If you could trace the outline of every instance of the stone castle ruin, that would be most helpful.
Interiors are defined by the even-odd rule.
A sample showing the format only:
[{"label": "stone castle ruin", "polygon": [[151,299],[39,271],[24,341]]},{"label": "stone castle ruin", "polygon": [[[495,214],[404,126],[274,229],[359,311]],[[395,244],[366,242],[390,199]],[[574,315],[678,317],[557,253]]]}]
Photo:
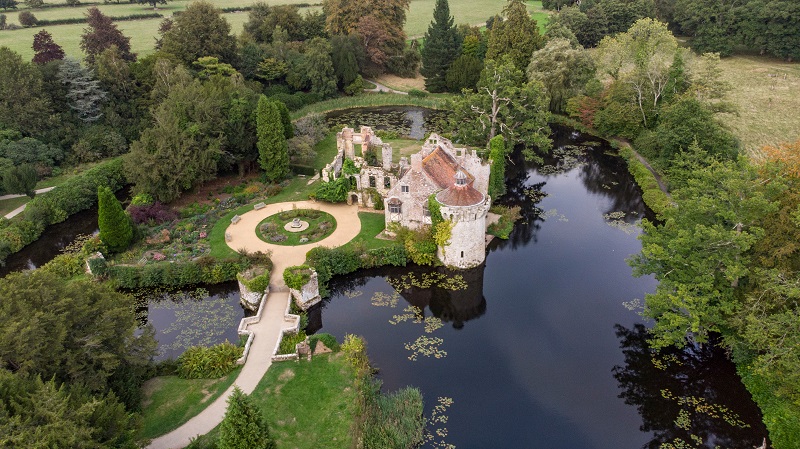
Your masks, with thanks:
[{"label": "stone castle ruin", "polygon": [[[451,141],[432,133],[422,146],[421,150],[407,158],[403,157],[395,164],[392,158],[392,147],[376,136],[370,127],[362,126],[357,134],[352,128],[344,128],[337,135],[337,157],[322,170],[322,180],[333,181],[343,175],[342,168],[345,160],[352,160],[361,171],[353,176],[355,189],[348,193],[348,204],[357,204],[363,207],[379,208],[383,205],[387,230],[392,222],[414,230],[431,223],[431,216],[428,207],[428,199],[432,194],[440,204],[440,210],[444,219],[453,222],[452,237],[448,245],[438,248],[438,257],[447,266],[461,268],[475,267],[485,261],[485,243],[486,219],[491,203],[488,193],[490,166],[473,151],[455,147]],[[360,145],[360,155],[356,154],[356,145]]]}]

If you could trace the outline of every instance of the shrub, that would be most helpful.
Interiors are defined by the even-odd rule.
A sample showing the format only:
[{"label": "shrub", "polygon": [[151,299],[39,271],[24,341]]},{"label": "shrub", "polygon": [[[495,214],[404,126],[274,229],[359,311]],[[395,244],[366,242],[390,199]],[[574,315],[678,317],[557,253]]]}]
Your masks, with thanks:
[{"label": "shrub", "polygon": [[187,349],[177,360],[178,365],[177,370],[177,375],[182,378],[187,379],[199,379],[203,378],[214,379],[219,378],[226,375],[235,369],[237,360],[242,356],[243,349],[227,341],[211,347],[194,346]]},{"label": "shrub", "polygon": [[24,27],[31,27],[36,26],[38,22],[34,14],[29,11],[20,11],[18,18],[19,23]]},{"label": "shrub", "polygon": [[159,202],[147,205],[132,205],[128,207],[127,211],[131,218],[136,225],[145,223],[151,226],[168,222],[170,222],[178,218],[178,213],[167,206]]},{"label": "shrub", "polygon": [[251,291],[254,292],[265,292],[269,286],[270,276],[270,271],[264,267],[254,267],[243,272],[237,275],[237,279]]},{"label": "shrub", "polygon": [[130,244],[133,238],[133,230],[130,219],[123,210],[120,203],[116,198],[110,188],[102,186],[98,187],[98,226],[100,230],[100,238],[103,243],[107,245],[110,251],[115,252],[121,251],[127,248]]},{"label": "shrub", "polygon": [[91,258],[87,261],[91,271],[93,275],[100,277],[107,275],[107,261],[103,258]]},{"label": "shrub", "polygon": [[309,251],[306,256],[307,264],[317,270],[321,296],[328,296],[327,283],[335,275],[347,274],[362,268],[370,268],[388,265],[397,266],[405,266],[408,258],[406,249],[400,244],[370,250],[365,252],[352,247],[337,248],[317,247]]},{"label": "shrub", "polygon": [[331,182],[324,182],[319,185],[314,193],[308,195],[312,198],[322,201],[334,203],[341,203],[347,201],[347,194],[350,189],[350,180],[346,177],[343,176]]},{"label": "shrub", "polygon": [[412,97],[423,98],[428,96],[429,95],[427,92],[417,89],[411,89],[408,93],[408,95]]},{"label": "shrub", "polygon": [[284,333],[279,346],[278,354],[284,355],[287,354],[292,354],[296,353],[296,345],[302,342],[306,339],[306,335],[304,331],[300,331],[297,333]]},{"label": "shrub", "polygon": [[490,225],[487,231],[490,234],[502,239],[508,239],[513,228],[515,222],[521,218],[520,210],[520,206],[510,207],[496,205],[491,208],[491,212],[500,215],[500,220],[496,223]]},{"label": "shrub", "polygon": [[216,260],[209,257],[201,257],[193,261],[171,263],[165,262],[151,263],[144,266],[118,265],[109,265],[108,270],[109,277],[117,282],[118,287],[131,290],[148,287],[179,287],[201,283],[214,284],[237,279],[237,274],[250,266],[251,262],[245,258]]},{"label": "shrub", "polygon": [[237,386],[227,401],[228,405],[223,421],[220,425],[218,445],[219,449],[275,449],[275,443],[271,437],[268,425],[259,408],[250,397],[242,392]]},{"label": "shrub", "polygon": [[283,273],[283,278],[286,285],[291,289],[300,290],[304,285],[310,281],[311,277],[311,268],[307,265],[287,267]]},{"label": "shrub", "polygon": [[321,341],[324,345],[333,351],[338,352],[341,348],[341,346],[333,335],[326,333],[318,333],[320,334],[315,334],[308,337],[309,345],[312,351],[316,348],[317,341]]}]

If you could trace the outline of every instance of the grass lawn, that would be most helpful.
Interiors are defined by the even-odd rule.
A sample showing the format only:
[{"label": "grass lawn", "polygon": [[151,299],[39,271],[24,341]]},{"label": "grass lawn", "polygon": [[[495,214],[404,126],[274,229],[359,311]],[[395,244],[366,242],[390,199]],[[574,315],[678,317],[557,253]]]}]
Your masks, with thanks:
[{"label": "grass lawn", "polygon": [[142,413],[143,426],[138,436],[142,440],[149,439],[162,435],[178,427],[196,415],[220,396],[234,381],[240,372],[239,367],[230,374],[220,379],[182,379],[176,376],[170,376],[158,377],[150,380],[143,386],[144,394]]},{"label": "grass lawn", "polygon": [[[306,209],[299,209],[269,216],[260,222],[256,231],[258,236],[261,240],[272,244],[288,246],[294,246],[307,244],[316,242],[325,238],[332,234],[336,228],[336,221],[334,217],[326,212],[318,211],[309,211]],[[285,215],[295,215],[302,221],[308,223],[308,229],[298,232],[287,231],[284,227],[293,218],[285,218]],[[285,236],[286,240],[280,241],[273,241],[269,236],[276,235]],[[268,233],[263,232],[267,223],[273,230]],[[306,238],[308,241],[300,243],[301,238]],[[317,217],[312,217],[306,216],[309,212]]]},{"label": "grass lawn", "polygon": [[4,200],[0,200],[0,217],[3,217],[7,214],[26,203],[30,201],[30,198],[26,196]]},{"label": "grass lawn", "polygon": [[738,107],[738,114],[724,114],[718,115],[734,132],[741,141],[747,154],[753,155],[754,151],[767,144],[774,145],[784,142],[794,141],[800,138],[800,116],[797,112],[800,108],[800,64],[783,62],[770,58],[751,56],[735,56],[721,59],[722,77],[734,87],[727,98]]},{"label": "grass lawn", "polygon": [[412,139],[384,139],[383,141],[390,144],[392,146],[393,154],[392,156],[393,162],[399,162],[401,157],[407,157],[420,151],[423,142]]},{"label": "grass lawn", "polygon": [[[348,449],[354,446],[350,432],[354,419],[356,392],[353,386],[354,375],[341,353],[317,355],[310,361],[274,363],[260,382],[251,396],[260,407],[270,427],[271,434],[278,448],[305,449]],[[200,438],[188,449],[199,449],[211,447],[210,443],[218,438],[219,430],[219,426]]]},{"label": "grass lawn", "polygon": [[361,223],[361,230],[356,237],[343,247],[351,246],[358,243],[364,245],[364,249],[369,250],[391,245],[395,242],[391,240],[376,239],[376,236],[385,229],[385,219],[383,211],[378,211],[374,212],[357,212]]}]

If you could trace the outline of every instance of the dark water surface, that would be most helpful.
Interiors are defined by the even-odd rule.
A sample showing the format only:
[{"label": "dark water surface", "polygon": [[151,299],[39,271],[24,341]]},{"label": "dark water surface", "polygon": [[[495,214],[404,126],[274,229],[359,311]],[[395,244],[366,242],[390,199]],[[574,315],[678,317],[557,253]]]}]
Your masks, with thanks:
[{"label": "dark water surface", "polygon": [[385,107],[355,108],[329,112],[326,116],[328,126],[339,132],[344,124],[359,130],[361,125],[371,126],[373,130],[395,131],[402,137],[409,137],[413,139],[422,139],[426,137],[432,132],[436,132],[442,129],[441,123],[446,119],[446,112],[410,106],[406,107],[398,106],[387,106]]},{"label": "dark water surface", "polygon": [[[341,338],[348,333],[363,335],[368,343],[368,351],[388,392],[410,384],[422,389],[428,416],[440,397],[453,398],[445,440],[459,448],[540,448],[589,449],[654,448],[678,438],[691,443],[690,434],[698,435],[709,446],[748,448],[758,445],[766,434],[759,412],[722,352],[709,345],[654,357],[646,346],[646,329],[637,313],[622,305],[653,291],[657,283],[651,277],[633,278],[625,259],[640,250],[635,222],[649,214],[621,159],[606,153],[611,149],[595,144],[593,149],[573,147],[586,139],[566,129],[555,130],[559,157],[546,160],[543,168],[517,161],[509,167],[510,191],[503,201],[522,206],[523,220],[517,224],[509,240],[492,242],[484,267],[458,273],[418,268],[384,269],[336,279],[332,284],[334,294],[321,311],[321,330]],[[444,326],[427,334],[424,324],[402,319],[409,304],[422,308],[424,315],[441,318]],[[460,273],[467,289],[409,287],[411,272],[420,287],[441,273],[449,279]],[[684,399],[713,404],[714,415],[737,416],[744,428],[710,417],[702,408],[681,405]],[[425,345],[421,352],[406,348],[420,337],[442,339]],[[686,431],[674,423],[683,409],[691,424]],[[399,296],[391,284],[399,285]]]}]

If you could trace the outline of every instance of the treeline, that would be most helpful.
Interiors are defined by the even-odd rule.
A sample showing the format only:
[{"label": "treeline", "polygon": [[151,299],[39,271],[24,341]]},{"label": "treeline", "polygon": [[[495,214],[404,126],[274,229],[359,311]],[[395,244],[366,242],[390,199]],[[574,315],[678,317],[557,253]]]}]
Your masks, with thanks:
[{"label": "treeline", "polygon": [[638,19],[649,17],[668,23],[672,31],[679,35],[691,37],[690,44],[697,52],[716,52],[725,57],[739,51],[753,51],[789,60],[800,59],[800,4],[793,0],[741,0],[735,1],[697,0],[542,0],[543,8],[558,10],[557,20],[571,28],[583,46],[595,46],[605,35],[612,35],[625,30]]}]

